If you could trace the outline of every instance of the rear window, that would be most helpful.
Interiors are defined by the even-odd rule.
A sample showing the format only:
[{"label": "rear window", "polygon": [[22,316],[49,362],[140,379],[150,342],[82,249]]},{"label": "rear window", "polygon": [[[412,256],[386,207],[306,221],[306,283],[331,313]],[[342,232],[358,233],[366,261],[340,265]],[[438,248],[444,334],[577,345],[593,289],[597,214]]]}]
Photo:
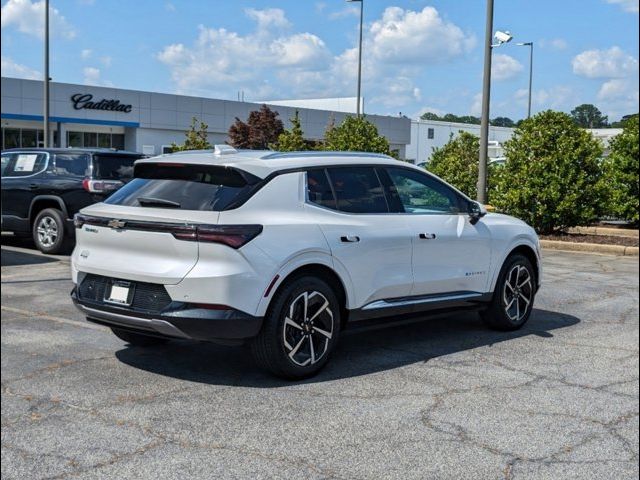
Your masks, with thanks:
[{"label": "rear window", "polygon": [[93,157],[93,178],[103,180],[113,180],[128,179],[133,178],[134,162],[143,156],[131,156],[105,155],[95,154]]},{"label": "rear window", "polygon": [[85,176],[87,173],[89,155],[85,154],[61,154],[59,153],[55,155],[55,162],[56,172],[58,175],[71,176]]},{"label": "rear window", "polygon": [[223,167],[188,165],[166,165],[145,163],[135,168],[135,178],[108,198],[105,203],[128,206],[209,211],[221,211],[226,209],[238,200],[247,196],[259,178],[237,170]]}]

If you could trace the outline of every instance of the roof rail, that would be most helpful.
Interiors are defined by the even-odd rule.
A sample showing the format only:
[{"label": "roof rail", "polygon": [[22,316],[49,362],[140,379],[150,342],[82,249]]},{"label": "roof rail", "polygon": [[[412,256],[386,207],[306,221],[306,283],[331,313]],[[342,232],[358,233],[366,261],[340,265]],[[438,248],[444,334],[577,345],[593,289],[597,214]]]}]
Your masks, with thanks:
[{"label": "roof rail", "polygon": [[274,152],[261,157],[263,159],[276,159],[298,157],[324,157],[328,156],[347,157],[364,157],[362,156],[389,159],[395,159],[388,155],[384,154],[368,152],[344,151],[297,151],[295,152]]}]

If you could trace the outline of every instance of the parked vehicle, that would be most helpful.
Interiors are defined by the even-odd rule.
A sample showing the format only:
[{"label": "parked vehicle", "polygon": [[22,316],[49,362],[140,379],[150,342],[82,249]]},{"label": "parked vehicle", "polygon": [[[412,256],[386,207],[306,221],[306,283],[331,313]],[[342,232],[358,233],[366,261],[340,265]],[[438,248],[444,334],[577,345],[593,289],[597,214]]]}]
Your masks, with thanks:
[{"label": "parked vehicle", "polygon": [[517,330],[529,319],[541,276],[538,238],[532,228],[514,218],[491,212],[424,170],[383,155],[369,153],[240,151],[220,146],[213,151],[184,152],[136,161],[133,180],[100,204],[89,206],[76,215],[77,246],[72,254],[73,300],[90,321],[106,325],[120,338],[133,345],[148,346],[174,338],[238,344],[248,340],[257,363],[277,375],[295,380],[315,374],[326,364],[344,327],[368,320],[467,309],[479,310],[488,325],[501,330]]},{"label": "parked vehicle", "polygon": [[30,148],[26,149],[10,149],[2,152],[2,230],[12,232],[17,235],[32,235],[37,248],[44,253],[56,254],[71,250],[74,238],[73,217],[81,208],[103,200],[133,176],[133,162],[144,156],[137,153],[104,149],[56,149]]}]

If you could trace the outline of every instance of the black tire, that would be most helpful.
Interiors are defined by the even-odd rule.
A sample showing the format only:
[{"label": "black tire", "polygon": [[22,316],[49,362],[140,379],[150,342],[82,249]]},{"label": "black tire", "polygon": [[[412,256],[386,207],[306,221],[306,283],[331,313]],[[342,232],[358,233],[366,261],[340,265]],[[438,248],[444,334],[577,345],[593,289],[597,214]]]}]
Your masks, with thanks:
[{"label": "black tire", "polygon": [[[318,373],[326,364],[337,343],[340,331],[340,305],[332,288],[322,279],[311,276],[301,276],[290,280],[278,290],[271,302],[259,334],[251,343],[251,351],[257,365],[277,376],[291,380],[297,380],[310,377]],[[306,316],[304,310],[306,292]]]},{"label": "black tire", "polygon": [[36,248],[42,252],[48,254],[61,254],[68,253],[71,242],[65,229],[65,220],[62,211],[54,208],[47,208],[38,213],[33,223],[32,230],[32,235]]},{"label": "black tire", "polygon": [[504,331],[511,331],[519,329],[527,322],[533,309],[536,291],[536,272],[528,258],[519,254],[514,254],[507,258],[502,268],[496,284],[492,301],[488,309],[480,313],[486,325],[493,329]]},{"label": "black tire", "polygon": [[144,347],[148,347],[162,344],[167,342],[169,340],[164,338],[145,335],[124,330],[116,328],[111,328],[112,331],[117,337],[131,345],[135,346]]}]

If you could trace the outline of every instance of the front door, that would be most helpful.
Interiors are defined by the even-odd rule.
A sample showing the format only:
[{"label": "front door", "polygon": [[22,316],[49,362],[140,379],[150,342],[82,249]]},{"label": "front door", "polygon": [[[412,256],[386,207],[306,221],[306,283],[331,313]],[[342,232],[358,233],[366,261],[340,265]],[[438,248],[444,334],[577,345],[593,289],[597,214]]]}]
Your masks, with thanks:
[{"label": "front door", "polygon": [[487,287],[491,255],[491,240],[488,228],[480,221],[472,225],[465,208],[469,202],[444,183],[429,175],[412,169],[392,167],[386,169],[390,183],[390,198],[394,208],[402,212],[402,217],[406,218],[413,246],[413,258],[412,262],[414,282],[411,296],[486,293]]}]

